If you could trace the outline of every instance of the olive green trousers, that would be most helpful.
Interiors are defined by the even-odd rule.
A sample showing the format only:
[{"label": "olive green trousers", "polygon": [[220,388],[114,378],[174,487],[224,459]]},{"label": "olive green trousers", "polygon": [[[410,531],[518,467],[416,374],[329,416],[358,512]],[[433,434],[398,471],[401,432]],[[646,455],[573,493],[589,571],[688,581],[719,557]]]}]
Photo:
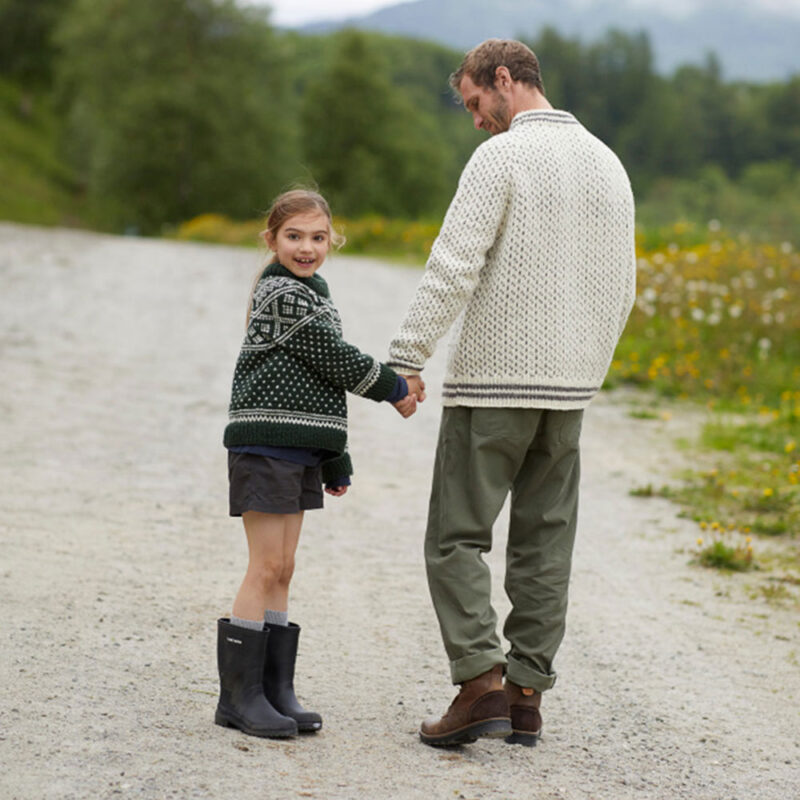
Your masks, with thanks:
[{"label": "olive green trousers", "polygon": [[[458,406],[444,408],[436,453],[425,545],[425,558],[430,591],[450,664],[453,683],[461,683],[487,671],[497,664],[507,665],[507,677],[516,684],[543,692],[556,682],[552,662],[564,635],[568,588],[577,517],[580,464],[579,441],[583,410],[565,411],[519,408],[478,408]],[[492,547],[492,528],[510,491],[511,501],[506,560],[505,589],[512,606],[503,630],[511,648],[505,655],[497,631],[497,616],[491,604],[491,576],[483,557]]]}]

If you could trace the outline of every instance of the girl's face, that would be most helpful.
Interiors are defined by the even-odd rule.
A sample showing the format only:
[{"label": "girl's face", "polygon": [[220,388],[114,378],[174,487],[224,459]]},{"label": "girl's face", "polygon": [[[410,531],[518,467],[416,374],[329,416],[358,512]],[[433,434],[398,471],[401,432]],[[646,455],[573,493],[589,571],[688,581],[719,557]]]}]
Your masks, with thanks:
[{"label": "girl's face", "polygon": [[330,248],[330,225],[327,215],[319,210],[303,214],[298,214],[287,219],[279,229],[276,235],[266,234],[267,245],[275,254],[280,263],[298,277],[311,277],[323,263]]}]

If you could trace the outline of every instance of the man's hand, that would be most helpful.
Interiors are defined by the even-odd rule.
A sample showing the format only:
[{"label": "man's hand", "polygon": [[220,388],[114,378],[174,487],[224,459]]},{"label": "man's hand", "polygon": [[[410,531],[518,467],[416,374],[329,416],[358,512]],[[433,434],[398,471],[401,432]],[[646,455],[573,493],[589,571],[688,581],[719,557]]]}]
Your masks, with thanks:
[{"label": "man's hand", "polygon": [[409,396],[416,395],[417,402],[422,402],[426,399],[425,388],[425,384],[420,375],[411,375],[409,376],[404,376],[408,385]]},{"label": "man's hand", "polygon": [[347,485],[334,488],[325,488],[325,492],[331,495],[336,497],[340,497],[347,493],[349,487]]}]

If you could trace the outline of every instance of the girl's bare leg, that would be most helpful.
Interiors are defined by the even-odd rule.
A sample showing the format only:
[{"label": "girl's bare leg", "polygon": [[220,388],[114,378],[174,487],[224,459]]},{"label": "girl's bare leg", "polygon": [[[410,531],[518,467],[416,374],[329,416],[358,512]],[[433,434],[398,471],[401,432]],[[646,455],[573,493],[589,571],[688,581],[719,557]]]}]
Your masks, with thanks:
[{"label": "girl's bare leg", "polygon": [[263,621],[265,609],[287,611],[289,586],[294,569],[294,560],[303,518],[303,512],[283,515],[249,511],[242,515],[248,546],[249,559],[246,573],[233,605],[233,615],[242,619]]}]

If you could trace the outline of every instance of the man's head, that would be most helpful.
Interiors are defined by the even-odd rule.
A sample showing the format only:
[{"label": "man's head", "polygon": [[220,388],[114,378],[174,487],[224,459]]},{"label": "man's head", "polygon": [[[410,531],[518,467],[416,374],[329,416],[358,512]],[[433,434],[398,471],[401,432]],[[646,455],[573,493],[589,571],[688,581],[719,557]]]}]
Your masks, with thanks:
[{"label": "man's head", "polygon": [[515,114],[527,108],[534,107],[542,101],[547,105],[537,57],[526,45],[514,40],[489,39],[469,51],[465,56],[459,68],[450,77],[449,81],[452,88],[461,95],[465,106],[472,115],[476,128],[482,128],[493,135],[507,130]]}]

